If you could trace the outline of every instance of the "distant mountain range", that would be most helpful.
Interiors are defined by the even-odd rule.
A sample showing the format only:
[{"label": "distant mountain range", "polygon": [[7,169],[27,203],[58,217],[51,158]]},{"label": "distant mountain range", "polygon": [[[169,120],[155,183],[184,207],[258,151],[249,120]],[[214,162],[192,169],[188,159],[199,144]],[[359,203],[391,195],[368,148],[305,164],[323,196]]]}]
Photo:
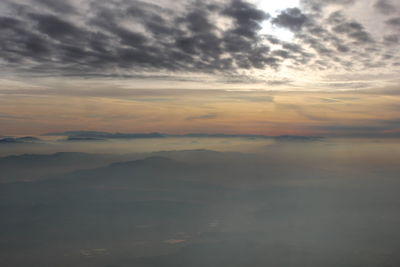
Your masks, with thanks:
[{"label": "distant mountain range", "polygon": [[[111,164],[104,167],[75,171],[70,173],[54,176],[50,179],[37,181],[0,184],[0,229],[8,229],[0,232],[0,249],[7,247],[31,246],[38,247],[59,240],[79,243],[86,240],[106,240],[110,242],[128,237],[133,240],[147,238],[151,239],[156,237],[160,242],[176,232],[195,226],[199,223],[206,224],[208,219],[202,217],[209,202],[219,196],[225,196],[223,185],[218,185],[210,179],[215,176],[216,169],[176,161],[158,155],[144,159]],[[65,159],[72,157],[86,159],[86,154],[62,154],[47,156],[50,164],[58,157]],[[140,225],[160,225],[155,228],[141,229]],[[24,160],[35,159],[30,155],[25,155]]]},{"label": "distant mountain range", "polygon": [[[309,141],[319,141],[324,137],[312,136],[284,135],[280,136],[255,135],[247,134],[225,134],[221,133],[211,134],[204,133],[174,134],[168,134],[153,132],[155,133],[115,133],[92,131],[67,131],[65,132],[58,132],[46,134],[42,136],[61,136],[66,138],[58,141],[71,142],[86,142],[105,141],[111,139],[143,139],[166,138],[235,138],[258,139],[273,139],[277,141],[296,141],[300,142]],[[0,144],[31,144],[45,142],[45,141],[38,138],[29,136],[23,137],[0,137]]]},{"label": "distant mountain range", "polygon": [[135,139],[158,138],[166,138],[170,137],[181,138],[258,138],[275,139],[281,141],[314,141],[319,140],[323,137],[311,136],[298,136],[294,135],[272,136],[262,135],[240,134],[229,134],[219,133],[211,134],[203,133],[175,134],[167,134],[155,132],[153,133],[111,133],[107,132],[87,131],[65,131],[67,132],[49,133],[45,135],[50,136],[65,136],[68,138],[64,141],[97,141],[109,139]]},{"label": "distant mountain range", "polygon": [[[187,150],[125,155],[100,155],[81,153],[59,153],[48,155],[25,155],[0,158],[0,171],[18,169],[25,172],[26,182],[0,183],[0,266],[36,266],[84,267],[127,266],[150,267],[283,266],[287,267],[298,266],[397,266],[397,249],[400,245],[398,225],[399,217],[398,179],[392,179],[378,171],[372,179],[362,175],[355,179],[353,168],[334,174],[335,162],[328,162],[320,168],[315,162],[300,161],[296,163],[288,159],[238,153],[228,153],[205,150]],[[50,169],[48,175],[39,179],[31,178],[35,171],[43,173]],[[399,172],[396,168],[393,177]]]},{"label": "distant mountain range", "polygon": [[24,143],[34,143],[42,141],[40,139],[35,137],[28,136],[26,137],[8,137],[0,138],[0,144],[7,144]]},{"label": "distant mountain range", "polygon": [[[5,183],[23,181],[29,181],[42,180],[52,176],[83,169],[87,169],[106,166],[113,163],[119,162],[120,165],[138,164],[142,162],[132,161],[145,158],[149,158],[155,160],[159,157],[161,162],[168,158],[186,162],[195,163],[200,161],[205,162],[220,162],[241,156],[241,153],[224,153],[208,150],[185,150],[183,151],[164,151],[148,153],[112,154],[96,154],[76,152],[60,152],[52,154],[25,154],[0,157],[0,183]],[[242,157],[246,157],[243,153]]]},{"label": "distant mountain range", "polygon": [[66,172],[84,168],[90,168],[102,166],[117,161],[126,159],[125,157],[116,155],[110,155],[94,154],[71,152],[60,152],[53,154],[28,154],[0,157],[0,183],[20,181],[31,181],[44,178],[47,176]]}]

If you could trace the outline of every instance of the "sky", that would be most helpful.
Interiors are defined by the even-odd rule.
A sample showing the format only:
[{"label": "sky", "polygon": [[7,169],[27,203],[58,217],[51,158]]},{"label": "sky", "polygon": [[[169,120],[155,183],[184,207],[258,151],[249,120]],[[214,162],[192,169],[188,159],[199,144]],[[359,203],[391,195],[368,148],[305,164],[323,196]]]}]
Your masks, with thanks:
[{"label": "sky", "polygon": [[21,135],[38,135],[56,131],[83,130],[118,132],[160,132],[173,134],[198,133],[254,134],[269,135],[306,135],[368,137],[397,137],[400,133],[400,93],[398,73],[400,69],[400,2],[392,0],[286,0],[282,1],[246,0],[190,1],[120,0],[3,0],[0,4],[0,136]]}]

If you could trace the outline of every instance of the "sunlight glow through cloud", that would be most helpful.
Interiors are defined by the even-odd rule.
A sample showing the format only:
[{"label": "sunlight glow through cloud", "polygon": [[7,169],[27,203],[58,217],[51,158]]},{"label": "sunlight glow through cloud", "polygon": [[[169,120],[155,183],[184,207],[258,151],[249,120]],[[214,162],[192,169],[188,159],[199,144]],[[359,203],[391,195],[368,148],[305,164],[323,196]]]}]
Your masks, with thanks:
[{"label": "sunlight glow through cloud", "polygon": [[[258,7],[268,13],[273,17],[280,13],[283,10],[287,8],[299,7],[300,5],[299,0],[282,0],[278,1],[262,0],[258,0],[256,3]],[[278,28],[271,25],[270,21],[266,21],[262,24],[263,28],[260,33],[263,34],[271,34],[276,36],[280,39],[286,41],[290,41],[293,37],[293,33],[286,29]]]}]

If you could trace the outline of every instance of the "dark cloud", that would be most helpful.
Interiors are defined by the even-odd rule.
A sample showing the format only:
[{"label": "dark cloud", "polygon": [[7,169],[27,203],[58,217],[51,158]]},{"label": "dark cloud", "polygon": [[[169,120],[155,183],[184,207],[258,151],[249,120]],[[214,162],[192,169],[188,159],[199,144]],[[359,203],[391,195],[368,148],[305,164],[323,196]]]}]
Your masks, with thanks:
[{"label": "dark cloud", "polygon": [[210,23],[206,13],[203,11],[195,10],[188,14],[184,20],[182,21],[188,24],[188,28],[193,32],[208,32],[214,28],[212,24]]},{"label": "dark cloud", "polygon": [[[215,2],[183,1],[169,6],[136,0],[132,1],[116,0],[112,2],[98,1],[87,1],[79,10],[73,1],[29,0],[25,5],[7,2],[3,3],[8,10],[0,13],[0,56],[3,70],[13,73],[46,76],[140,78],[140,73],[178,73],[196,72],[214,74],[221,74],[225,77],[243,77],[255,69],[268,69],[278,70],[283,65],[292,68],[304,69],[305,66],[316,69],[343,68],[350,68],[354,65],[370,67],[382,64],[371,59],[377,52],[373,39],[360,22],[348,19],[340,10],[332,13],[326,20],[310,9],[288,8],[273,18],[246,0],[221,1]],[[270,19],[271,24],[291,30],[295,36],[296,42],[285,42],[272,35],[260,34],[261,24]],[[335,4],[344,5],[351,4],[352,1],[310,1],[303,1],[303,6]],[[397,18],[391,18],[386,24],[398,27]],[[393,38],[385,38],[385,42],[388,46],[393,44]]]},{"label": "dark cloud", "polygon": [[57,39],[84,37],[82,31],[78,27],[71,23],[63,20],[58,17],[59,16],[44,14],[34,14],[30,17],[32,17],[33,21],[36,25],[38,31],[43,34],[47,35],[52,38]]},{"label": "dark cloud", "polygon": [[349,21],[342,11],[335,11],[330,14],[326,21],[327,24],[332,27],[332,32],[330,33],[331,37],[327,37],[332,41],[333,41],[338,50],[342,50],[349,51],[345,47],[343,50],[345,40],[341,40],[344,35],[352,41],[355,41],[361,43],[372,43],[373,39],[370,34],[366,31],[364,26],[360,23],[353,20]]},{"label": "dark cloud", "polygon": [[33,1],[48,8],[52,10],[53,11],[63,13],[73,13],[77,11],[75,9],[72,4],[71,6],[68,1],[62,0],[37,0]]},{"label": "dark cloud", "polygon": [[302,13],[300,9],[296,8],[289,8],[285,10],[275,18],[272,20],[273,24],[283,27],[287,28],[293,31],[299,31],[307,20],[307,17]]},{"label": "dark cloud", "polygon": [[[94,73],[103,73],[107,76],[116,69],[128,72],[147,71],[216,72],[214,71],[230,72],[242,69],[277,67],[277,60],[269,55],[269,49],[256,33],[261,29],[260,23],[269,18],[267,14],[248,2],[235,0],[226,4],[220,3],[213,5],[200,4],[190,5],[184,10],[176,11],[148,3],[137,1],[128,2],[120,1],[113,3],[91,2],[89,15],[74,20],[73,14],[74,10],[67,2],[53,2],[46,0],[36,0],[43,4],[49,6],[58,11],[63,11],[66,15],[56,15],[24,6],[25,12],[17,19],[4,16],[0,18],[1,32],[1,57],[9,62],[24,62],[33,60],[35,64],[25,65],[23,70],[31,72],[54,75],[90,75]],[[222,29],[210,17],[219,17],[223,16],[232,20],[233,26],[228,29]],[[19,6],[13,6],[16,13]]]},{"label": "dark cloud", "polygon": [[374,4],[374,8],[378,10],[380,13],[385,14],[391,14],[396,12],[396,8],[392,3],[390,0],[379,0]]},{"label": "dark cloud", "polygon": [[233,18],[236,23],[236,27],[233,31],[234,33],[251,38],[255,38],[257,31],[261,29],[260,23],[265,20],[270,16],[263,11],[258,9],[253,5],[248,3],[241,0],[233,0],[231,4],[222,13]]},{"label": "dark cloud", "polygon": [[400,17],[394,17],[396,18],[392,18],[386,21],[386,24],[390,26],[400,28]]},{"label": "dark cloud", "polygon": [[364,43],[373,42],[373,40],[369,33],[366,32],[364,28],[360,23],[356,22],[344,22],[339,24],[333,28],[333,31],[340,34],[345,34],[349,37],[359,42]]},{"label": "dark cloud", "polygon": [[394,34],[392,35],[388,35],[384,36],[384,41],[390,45],[399,43],[400,39],[399,35]]}]

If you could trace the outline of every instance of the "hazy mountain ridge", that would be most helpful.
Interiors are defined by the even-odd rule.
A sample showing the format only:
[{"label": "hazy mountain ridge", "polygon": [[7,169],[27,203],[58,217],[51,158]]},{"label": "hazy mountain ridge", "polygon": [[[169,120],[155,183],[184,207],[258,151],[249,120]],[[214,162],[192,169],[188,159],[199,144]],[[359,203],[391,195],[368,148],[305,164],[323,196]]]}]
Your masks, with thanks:
[{"label": "hazy mountain ridge", "polygon": [[265,135],[241,134],[210,133],[199,133],[177,134],[168,134],[155,132],[153,133],[111,133],[107,132],[85,131],[65,131],[67,132],[52,133],[48,133],[44,135],[51,136],[65,136],[68,138],[63,141],[83,141],[88,140],[92,141],[110,139],[136,139],[159,138],[166,138],[170,137],[179,138],[246,138],[275,139],[281,141],[316,141],[321,139],[324,137],[312,136],[290,135],[275,136]]},{"label": "hazy mountain ridge", "polygon": [[78,169],[96,167],[120,160],[121,157],[115,155],[99,154],[95,154],[76,152],[59,152],[54,154],[29,154],[15,155],[3,157],[0,157],[0,169],[2,170],[0,174],[0,183],[20,181],[30,181],[38,179],[44,179],[45,176],[68,172]]},{"label": "hazy mountain ridge", "polygon": [[113,163],[120,164],[136,164],[135,160],[150,158],[154,157],[154,161],[158,156],[165,160],[172,159],[179,161],[195,163],[208,163],[217,161],[222,162],[239,156],[246,157],[244,153],[224,153],[208,150],[178,150],[176,151],[164,151],[149,153],[110,154],[99,154],[76,152],[59,152],[52,154],[29,154],[15,155],[0,157],[0,167],[2,171],[0,174],[0,183],[22,181],[31,181],[39,179],[46,179],[46,176],[64,173],[80,169],[90,169],[96,167],[102,167]]},{"label": "hazy mountain ridge", "polygon": [[[223,188],[219,186],[186,179],[188,165],[160,157],[152,157],[148,159],[112,164],[106,167],[75,172],[50,179],[25,183],[0,184],[0,211],[4,220],[0,223],[0,227],[10,229],[1,235],[0,247],[6,246],[4,242],[13,243],[17,247],[20,241],[14,233],[19,232],[34,235],[45,243],[48,238],[55,238],[81,240],[94,238],[107,228],[110,237],[115,236],[123,237],[128,227],[144,224],[151,224],[156,221],[164,227],[169,227],[170,221],[175,221],[176,226],[172,227],[175,231],[190,218],[191,224],[194,220],[203,221],[200,217],[204,210],[206,204],[210,199],[214,199]],[[65,229],[55,232],[58,225],[68,223]],[[135,230],[137,238],[144,235]],[[177,222],[178,218],[184,216],[183,222]],[[26,224],[30,224],[29,230],[23,228]],[[88,222],[90,227],[85,227]],[[206,194],[209,198],[205,199]]]},{"label": "hazy mountain ridge", "polygon": [[0,135],[0,144],[19,144],[34,143],[41,142],[42,140],[36,137],[27,136],[25,137],[1,137]]},{"label": "hazy mountain ridge", "polygon": [[[372,179],[362,175],[356,178],[349,168],[336,174],[334,162],[320,169],[313,165],[315,161],[299,161],[295,164],[288,158],[274,158],[243,153],[228,153],[205,150],[186,150],[124,155],[108,155],[114,160],[119,157],[120,161],[105,163],[101,166],[49,176],[46,180],[0,184],[0,265],[16,267],[39,262],[44,266],[80,267],[131,266],[143,267],[178,266],[264,266],[275,265],[288,267],[299,266],[346,266],[384,266],[397,267],[396,247],[400,247],[399,216],[398,183],[389,176]],[[57,153],[52,155],[27,155],[7,157],[8,160],[49,159],[60,158],[93,159],[100,155],[73,153]]]}]

